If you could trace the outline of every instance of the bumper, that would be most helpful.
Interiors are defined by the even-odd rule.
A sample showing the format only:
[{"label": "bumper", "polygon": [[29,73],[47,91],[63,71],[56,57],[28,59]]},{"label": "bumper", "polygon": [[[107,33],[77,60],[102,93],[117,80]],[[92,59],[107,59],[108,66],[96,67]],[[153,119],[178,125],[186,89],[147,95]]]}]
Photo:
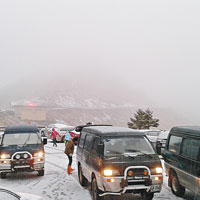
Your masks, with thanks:
[{"label": "bumper", "polygon": [[36,159],[29,160],[29,162],[25,162],[21,161],[20,163],[15,163],[17,162],[11,159],[0,159],[0,172],[9,172],[26,171],[35,171],[40,170],[44,168],[44,164],[45,162],[43,157],[40,161],[36,161],[38,160]]},{"label": "bumper", "polygon": [[122,194],[131,192],[132,193],[139,193],[143,191],[151,192],[152,193],[156,193],[160,192],[162,188],[163,178],[162,174],[158,174],[160,175],[148,175],[148,178],[145,179],[143,178],[135,180],[127,180],[126,178],[126,174],[125,176],[115,177],[101,177],[101,181],[99,182],[103,183],[99,185],[99,189],[100,189],[105,192],[103,192],[100,196],[111,195],[122,195]]},{"label": "bumper", "polygon": [[104,196],[109,194],[112,195],[120,195],[129,192],[139,192],[140,190],[144,190],[148,192],[152,192],[157,193],[155,192],[160,192],[162,188],[162,176],[154,176],[156,177],[160,177],[160,180],[156,182],[152,182],[152,184],[150,185],[146,185],[141,183],[141,184],[134,185],[130,185],[126,182],[128,181],[124,181],[123,177],[112,177],[104,178],[103,187],[105,192],[101,194],[100,195],[100,196]]}]

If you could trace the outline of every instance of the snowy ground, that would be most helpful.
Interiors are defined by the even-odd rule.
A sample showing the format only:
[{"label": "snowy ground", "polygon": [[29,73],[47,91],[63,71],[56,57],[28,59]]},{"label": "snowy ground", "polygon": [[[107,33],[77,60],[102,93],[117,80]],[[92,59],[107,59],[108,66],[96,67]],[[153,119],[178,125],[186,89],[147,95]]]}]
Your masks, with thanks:
[{"label": "snowy ground", "polygon": [[[76,157],[74,154],[72,167],[75,168],[73,175],[67,175],[67,168],[68,160],[65,154],[63,153],[64,149],[64,144],[59,142],[58,147],[53,147],[51,141],[45,146],[46,158],[45,169],[45,173],[44,177],[38,177],[36,172],[29,173],[23,172],[25,173],[13,174],[7,174],[7,179],[0,179],[0,186],[5,187],[18,192],[22,192],[35,194],[43,197],[47,200],[90,200],[92,199],[88,188],[81,187],[78,181],[76,162]],[[184,199],[191,200],[195,198],[193,196],[188,190],[183,198],[179,198],[173,195],[167,185],[167,177],[165,176],[162,192],[158,194],[155,194],[154,200],[167,200],[165,199],[176,200]],[[121,200],[141,199],[139,195],[135,195],[134,198],[129,196],[121,198],[115,197],[109,198],[115,200]]]}]

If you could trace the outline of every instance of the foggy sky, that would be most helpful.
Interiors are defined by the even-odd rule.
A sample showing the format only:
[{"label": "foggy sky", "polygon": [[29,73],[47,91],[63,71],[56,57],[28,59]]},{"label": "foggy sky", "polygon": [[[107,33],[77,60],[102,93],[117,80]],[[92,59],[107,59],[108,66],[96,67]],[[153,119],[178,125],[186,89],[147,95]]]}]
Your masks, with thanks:
[{"label": "foggy sky", "polygon": [[46,88],[50,83],[69,87],[72,82],[78,81],[81,86],[93,90],[99,90],[112,93],[118,89],[128,88],[129,93],[139,91],[145,95],[158,106],[169,107],[175,109],[184,115],[190,115],[192,119],[199,117],[200,102],[199,87],[200,83],[199,74],[200,70],[199,66],[200,62],[199,52],[200,44],[200,2],[196,0],[151,1],[147,0],[136,1],[132,0],[103,0],[99,1],[89,0],[82,1],[54,0],[0,0],[0,68],[1,72],[0,87],[0,92],[6,90],[8,95],[16,91],[16,87],[27,85]]}]

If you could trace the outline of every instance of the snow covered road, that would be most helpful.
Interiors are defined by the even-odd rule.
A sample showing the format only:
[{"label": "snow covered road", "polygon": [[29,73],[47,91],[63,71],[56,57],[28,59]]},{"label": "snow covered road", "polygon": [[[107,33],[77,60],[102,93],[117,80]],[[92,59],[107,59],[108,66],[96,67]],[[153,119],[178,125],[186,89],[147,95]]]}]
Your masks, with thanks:
[{"label": "snow covered road", "polygon": [[[73,175],[67,175],[67,168],[68,160],[64,152],[64,144],[59,142],[58,147],[52,147],[52,143],[50,141],[45,147],[46,157],[45,170],[45,174],[42,178],[37,176],[37,172],[27,173],[27,172],[16,174],[7,174],[7,179],[0,179],[0,186],[8,188],[18,192],[23,192],[30,193],[42,196],[47,200],[91,200],[91,196],[89,190],[86,188],[81,187],[78,181],[76,162],[76,157],[74,154],[72,167],[75,168]],[[174,200],[182,199],[175,196],[171,193],[170,189],[166,186],[167,180],[165,177],[163,188],[161,193],[155,195],[154,200],[165,200],[167,199]],[[192,200],[194,198],[191,193],[187,191],[183,199]],[[124,198],[117,197],[113,197],[109,199],[117,200],[121,199],[126,200],[124,199],[130,200],[134,198],[132,197],[122,197]],[[135,195],[134,199],[141,199],[139,195]]]}]

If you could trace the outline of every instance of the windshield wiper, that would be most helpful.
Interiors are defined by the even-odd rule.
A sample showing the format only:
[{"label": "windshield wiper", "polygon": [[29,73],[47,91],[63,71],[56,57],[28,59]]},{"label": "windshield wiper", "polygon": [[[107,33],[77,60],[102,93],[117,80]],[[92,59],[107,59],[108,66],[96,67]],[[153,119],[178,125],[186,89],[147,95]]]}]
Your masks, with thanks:
[{"label": "windshield wiper", "polygon": [[143,155],[149,156],[149,157],[153,158],[153,156],[149,154],[143,152],[139,150],[128,150],[128,152],[133,152],[137,153],[137,152],[142,154]]},{"label": "windshield wiper", "polygon": [[2,144],[2,147],[11,146],[20,146],[17,144]]},{"label": "windshield wiper", "polygon": [[115,154],[119,154],[120,155],[124,153],[117,151],[109,150],[109,153],[106,154],[110,154],[110,152]]},{"label": "windshield wiper", "polygon": [[22,146],[23,147],[26,145],[30,138],[31,134],[29,134],[25,142]]},{"label": "windshield wiper", "polygon": [[125,157],[130,157],[134,159],[137,155],[135,154],[136,155],[131,155],[131,153],[120,152],[116,151],[109,151],[116,154],[111,154],[112,156],[112,160],[114,157],[115,159],[117,155]]}]

